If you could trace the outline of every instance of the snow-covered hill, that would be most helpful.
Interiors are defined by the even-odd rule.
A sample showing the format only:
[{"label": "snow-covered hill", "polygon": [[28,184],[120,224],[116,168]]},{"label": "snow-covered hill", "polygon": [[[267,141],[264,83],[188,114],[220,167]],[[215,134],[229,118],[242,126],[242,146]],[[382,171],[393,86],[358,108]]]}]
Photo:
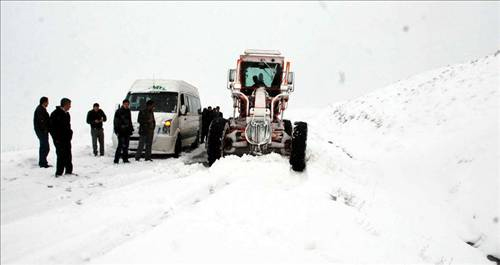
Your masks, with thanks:
[{"label": "snow-covered hill", "polygon": [[325,109],[289,110],[288,118],[309,121],[308,166],[306,172],[300,174],[290,171],[287,159],[276,154],[259,157],[225,157],[208,169],[198,163],[204,159],[203,147],[186,153],[179,159],[157,159],[153,162],[113,165],[111,156],[91,158],[90,146],[78,147],[74,152],[75,171],[81,175],[54,179],[51,170],[36,168],[36,150],[1,153],[1,263],[224,263],[260,262],[315,263],[488,263],[487,255],[500,256],[499,238],[500,190],[498,130],[500,54],[424,73],[355,100],[333,105]]},{"label": "snow-covered hill", "polygon": [[[333,140],[351,153],[355,158],[369,160],[376,163],[381,172],[378,179],[386,182],[384,186],[398,194],[403,194],[414,198],[414,205],[401,205],[410,209],[416,220],[428,221],[430,226],[439,218],[443,225],[453,227],[464,241],[474,242],[476,246],[488,253],[494,253],[500,257],[500,226],[498,222],[500,215],[499,132],[500,50],[493,55],[462,64],[445,67],[416,76],[355,100],[333,106],[328,110],[325,119],[329,118],[332,123],[328,128]],[[437,211],[432,215],[427,207],[422,207],[426,201]]]}]

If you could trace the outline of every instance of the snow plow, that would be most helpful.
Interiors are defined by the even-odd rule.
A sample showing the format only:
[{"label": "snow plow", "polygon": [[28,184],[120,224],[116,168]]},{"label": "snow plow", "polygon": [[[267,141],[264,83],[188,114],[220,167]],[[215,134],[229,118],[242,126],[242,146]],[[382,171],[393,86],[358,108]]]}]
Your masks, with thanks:
[{"label": "snow plow", "polygon": [[284,58],[279,51],[263,50],[247,50],[239,58],[235,69],[230,69],[228,73],[227,87],[230,91],[233,102],[233,115],[230,119],[217,118],[212,121],[209,127],[207,145],[208,162],[210,166],[221,157],[232,154],[239,155],[247,154],[260,155],[275,152],[290,157],[289,161],[293,170],[301,172],[306,168],[305,156],[307,137],[307,122],[295,122],[293,127],[290,120],[283,119],[283,115],[288,103],[289,97],[294,90],[294,74],[290,70],[290,62],[285,62]]}]

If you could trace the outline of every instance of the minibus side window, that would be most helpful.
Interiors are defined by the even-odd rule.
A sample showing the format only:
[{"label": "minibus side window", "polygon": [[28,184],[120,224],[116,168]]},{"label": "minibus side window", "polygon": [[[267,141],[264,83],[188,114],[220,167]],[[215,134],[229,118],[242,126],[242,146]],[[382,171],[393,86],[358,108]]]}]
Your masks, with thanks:
[{"label": "minibus side window", "polygon": [[197,106],[195,98],[192,96],[190,95],[188,96],[190,108],[190,113],[197,113]]},{"label": "minibus side window", "polygon": [[198,114],[200,113],[200,104],[199,99],[195,97],[191,97],[193,108],[192,112]]},{"label": "minibus side window", "polygon": [[197,112],[200,113],[201,113],[201,104],[199,98],[194,99],[196,100],[197,106]]}]

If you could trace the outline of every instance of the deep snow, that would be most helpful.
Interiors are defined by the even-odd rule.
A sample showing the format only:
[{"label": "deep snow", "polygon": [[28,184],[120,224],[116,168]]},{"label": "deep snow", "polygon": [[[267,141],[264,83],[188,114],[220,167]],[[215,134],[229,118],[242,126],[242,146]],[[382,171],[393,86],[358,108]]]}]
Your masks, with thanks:
[{"label": "deep snow", "polygon": [[[169,263],[188,262],[211,263],[285,262],[290,263],[391,263],[487,263],[486,254],[500,255],[499,223],[500,195],[498,128],[500,55],[497,54],[462,64],[445,67],[418,75],[357,99],[332,105],[325,109],[290,110],[286,115],[293,120],[309,121],[308,166],[305,173],[297,173],[290,171],[287,159],[276,154],[259,157],[225,157],[206,169],[200,162],[204,160],[203,147],[187,152],[179,159],[157,159],[153,162],[113,165],[110,145],[106,157],[92,158],[88,139],[75,139],[74,158],[75,171],[80,175],[53,179],[53,169],[36,168],[36,149],[1,153],[1,263]],[[55,154],[52,148],[50,155],[53,162]]]}]

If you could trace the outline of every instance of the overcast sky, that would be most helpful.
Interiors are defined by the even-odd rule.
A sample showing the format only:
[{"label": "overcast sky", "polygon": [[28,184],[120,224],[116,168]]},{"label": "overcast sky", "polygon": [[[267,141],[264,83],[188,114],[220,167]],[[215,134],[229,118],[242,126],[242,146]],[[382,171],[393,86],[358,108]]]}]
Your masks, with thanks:
[{"label": "overcast sky", "polygon": [[[375,2],[357,3],[345,2],[148,2],[10,2],[1,1],[1,112],[2,150],[30,147],[37,143],[32,130],[32,113],[42,95],[51,99],[50,112],[63,96],[73,99],[72,126],[86,131],[85,116],[93,102],[99,102],[111,117],[115,104],[121,101],[136,78],[154,78],[182,79],[199,87],[203,105],[220,105],[227,114],[232,103],[226,88],[227,69],[234,67],[238,56],[247,48],[278,49],[291,61],[297,84],[289,106],[296,108],[319,107],[341,100],[351,99],[423,71],[492,54],[500,47],[500,6],[498,2]],[[11,142],[6,140],[17,135],[22,142]]]}]

